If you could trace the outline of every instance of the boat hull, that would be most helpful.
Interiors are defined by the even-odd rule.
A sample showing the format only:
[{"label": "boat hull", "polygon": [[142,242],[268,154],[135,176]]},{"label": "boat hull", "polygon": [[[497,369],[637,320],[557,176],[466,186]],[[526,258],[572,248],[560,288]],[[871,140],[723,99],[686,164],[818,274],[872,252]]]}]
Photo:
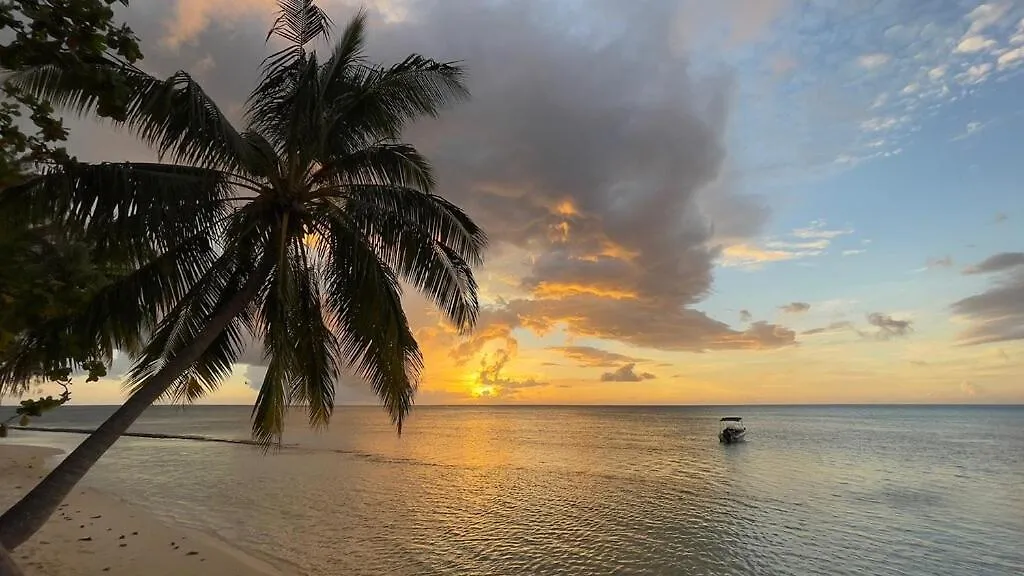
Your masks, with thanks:
[{"label": "boat hull", "polygon": [[728,444],[737,443],[745,441],[746,430],[726,429],[719,433],[719,439],[721,443]]}]

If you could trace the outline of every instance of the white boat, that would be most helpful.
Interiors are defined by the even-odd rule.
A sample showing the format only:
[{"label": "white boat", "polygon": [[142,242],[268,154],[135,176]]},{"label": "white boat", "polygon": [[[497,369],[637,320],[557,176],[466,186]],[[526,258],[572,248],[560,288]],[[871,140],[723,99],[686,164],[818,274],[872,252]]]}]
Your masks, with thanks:
[{"label": "white boat", "polygon": [[719,434],[719,441],[726,444],[741,442],[745,440],[746,428],[742,421],[742,417],[724,417],[720,419],[721,428]]}]

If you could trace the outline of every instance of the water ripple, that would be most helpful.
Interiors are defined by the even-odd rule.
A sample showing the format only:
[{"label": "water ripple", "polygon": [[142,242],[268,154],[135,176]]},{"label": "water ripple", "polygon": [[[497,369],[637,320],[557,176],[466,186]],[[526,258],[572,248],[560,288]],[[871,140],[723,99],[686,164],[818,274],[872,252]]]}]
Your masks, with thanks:
[{"label": "water ripple", "polygon": [[[398,439],[377,410],[339,409],[339,424],[324,436],[305,432],[297,418],[286,441],[300,446],[266,458],[240,446],[196,445],[170,440],[123,440],[92,476],[98,484],[124,486],[124,496],[177,520],[206,528],[246,547],[287,560],[305,574],[392,575],[595,574],[634,575],[837,575],[992,576],[1024,573],[1024,494],[1019,483],[1024,466],[1024,409],[831,408],[753,408],[742,411],[752,429],[750,443],[724,448],[714,438],[718,411],[705,409],[461,409],[419,408],[404,438]],[[162,413],[141,427],[230,438],[245,436],[246,409],[202,408],[187,413],[187,424]]]}]

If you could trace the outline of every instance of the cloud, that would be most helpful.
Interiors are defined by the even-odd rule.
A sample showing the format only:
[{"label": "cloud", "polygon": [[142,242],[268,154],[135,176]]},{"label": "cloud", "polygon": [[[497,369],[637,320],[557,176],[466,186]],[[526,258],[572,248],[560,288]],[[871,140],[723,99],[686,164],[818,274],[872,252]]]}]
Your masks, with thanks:
[{"label": "cloud", "polygon": [[758,234],[767,214],[760,201],[737,192],[738,183],[725,177],[727,124],[734,85],[731,76],[720,74],[696,76],[672,41],[676,3],[637,4],[609,1],[586,5],[588,22],[616,22],[612,27],[596,25],[585,35],[566,34],[552,19],[549,4],[539,1],[484,3],[426,1],[417,5],[416,16],[395,24],[372,28],[373,54],[393,58],[413,50],[440,58],[466,61],[472,100],[412,128],[409,137],[434,162],[445,195],[466,209],[487,230],[496,251],[525,255],[516,294],[488,308],[478,325],[479,333],[462,350],[478,349],[483,338],[510,338],[516,328],[542,333],[552,330],[666,350],[755,349],[792,345],[794,334],[781,326],[739,331],[692,308],[710,293],[714,265],[721,251],[714,240],[725,225],[735,240]]},{"label": "cloud", "polygon": [[841,255],[845,257],[850,256],[862,254],[867,251],[863,249],[846,249],[841,252]]},{"label": "cloud", "polygon": [[507,349],[499,349],[489,356],[485,355],[480,362],[480,368],[475,382],[477,391],[482,395],[492,397],[511,397],[517,395],[519,390],[548,386],[548,382],[541,382],[532,378],[522,379],[515,379],[504,376],[502,372],[514,353]]},{"label": "cloud", "polygon": [[1004,0],[992,1],[994,2],[983,3],[977,6],[968,13],[965,17],[970,23],[967,34],[979,34],[998,22],[1006,15],[1010,8],[1010,2]]},{"label": "cloud", "polygon": [[174,15],[165,21],[165,32],[160,41],[161,46],[170,50],[178,50],[183,44],[194,43],[200,34],[213,22],[232,24],[245,16],[259,16],[269,21],[277,9],[276,0],[178,0],[174,5]]},{"label": "cloud", "polygon": [[623,362],[637,363],[644,360],[588,346],[565,346],[563,347],[552,347],[548,349],[558,352],[571,359],[576,361],[580,366],[587,367],[604,367],[617,365]]},{"label": "cloud", "polygon": [[979,84],[985,81],[993,70],[993,64],[986,62],[984,63],[970,66],[966,71],[956,76],[956,80],[962,84],[969,85]]},{"label": "cloud", "polygon": [[912,321],[896,319],[889,315],[881,313],[872,313],[867,315],[867,320],[870,325],[879,328],[874,337],[884,340],[887,340],[908,335],[912,330]]},{"label": "cloud", "polygon": [[952,304],[951,308],[954,314],[963,317],[969,326],[959,334],[960,343],[973,345],[1024,339],[1024,272],[1018,269],[1009,271],[996,279],[987,290],[979,294],[962,299]]},{"label": "cloud", "polygon": [[1024,252],[1006,252],[993,255],[979,263],[968,267],[962,273],[966,275],[982,274],[998,272],[1021,266],[1024,266]]},{"label": "cloud", "polygon": [[1008,220],[1010,218],[1006,213],[1000,212],[994,216],[993,221],[994,224],[1000,224]]},{"label": "cloud", "polygon": [[969,381],[965,380],[966,381],[961,382],[960,387],[961,391],[968,397],[973,398],[983,394],[985,392],[984,388],[980,386]]},{"label": "cloud", "polygon": [[1024,339],[1024,252],[1009,252],[996,254],[964,270],[964,274],[995,274],[989,288],[982,293],[959,300],[951,305],[952,312],[961,317],[968,323],[968,327],[959,334],[960,343],[973,345]]},{"label": "cloud", "polygon": [[852,323],[848,321],[837,321],[826,326],[809,329],[800,333],[803,335],[807,335],[807,336],[851,330],[855,330],[855,329]]},{"label": "cloud", "polygon": [[780,310],[786,313],[796,314],[805,312],[809,310],[811,306],[809,303],[803,302],[794,302],[781,306],[780,305]]},{"label": "cloud", "polygon": [[1024,60],[1024,46],[1023,46],[1009,50],[1000,54],[997,60],[998,69],[1003,70],[1008,69],[1020,65]]},{"label": "cloud", "polygon": [[963,132],[953,138],[952,141],[957,141],[965,139],[979,132],[987,126],[987,123],[984,123],[976,121],[972,121],[967,123]]},{"label": "cloud", "polygon": [[889,117],[875,117],[862,121],[860,125],[862,130],[869,132],[881,132],[890,130],[900,125],[904,120],[897,117],[887,116]]},{"label": "cloud", "polygon": [[740,321],[744,323],[748,323],[752,321],[753,317],[751,311],[744,309],[739,311]]},{"label": "cloud", "polygon": [[832,228],[823,220],[815,220],[805,227],[795,229],[782,238],[768,238],[760,245],[749,242],[745,242],[727,246],[722,251],[722,265],[732,267],[745,267],[749,269],[756,269],[766,263],[801,259],[823,255],[837,237],[854,233],[852,229]]},{"label": "cloud", "polygon": [[873,70],[881,67],[889,63],[892,59],[890,55],[883,53],[873,53],[869,54],[864,54],[857,58],[857,64],[862,68],[869,70]]},{"label": "cloud", "polygon": [[631,363],[624,365],[612,372],[608,372],[601,375],[600,380],[604,382],[639,382],[643,380],[656,379],[655,375],[647,372],[639,373],[635,372],[635,364]]},{"label": "cloud", "polygon": [[889,315],[881,313],[870,313],[866,317],[869,327],[860,328],[850,321],[844,320],[836,321],[824,326],[805,330],[801,334],[807,336],[845,332],[852,332],[861,338],[873,340],[889,340],[908,335],[912,330],[912,320],[896,319]]},{"label": "cloud", "polygon": [[941,65],[931,68],[928,72],[928,78],[932,81],[938,81],[945,77],[948,69],[947,65]]},{"label": "cloud", "polygon": [[948,255],[941,258],[929,258],[926,263],[926,269],[948,268],[952,267],[954,263],[952,257]]},{"label": "cloud", "polygon": [[968,36],[962,39],[955,49],[955,53],[964,53],[971,54],[987,50],[997,46],[997,42],[981,35]]}]

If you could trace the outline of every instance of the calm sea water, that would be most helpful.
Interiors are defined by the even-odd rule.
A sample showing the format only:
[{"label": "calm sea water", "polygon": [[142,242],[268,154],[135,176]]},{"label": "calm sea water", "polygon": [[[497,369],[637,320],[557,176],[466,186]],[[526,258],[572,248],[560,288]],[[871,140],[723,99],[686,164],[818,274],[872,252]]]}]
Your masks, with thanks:
[{"label": "calm sea water", "polygon": [[[299,574],[400,575],[580,574],[803,575],[1024,575],[1024,408],[963,407],[547,408],[419,408],[401,440],[376,408],[340,408],[328,433],[310,433],[297,415],[290,424],[286,441],[301,446],[265,457],[250,447],[171,440],[123,439],[90,474],[88,482],[148,508],[161,517],[214,533],[244,548],[288,562]],[[243,407],[153,408],[134,429],[246,438],[249,410]],[[62,408],[38,423],[56,425],[95,425],[111,408]],[[750,429],[746,444],[722,446],[715,437],[719,415],[743,415]],[[16,433],[19,442],[72,448],[77,437],[51,433]]]}]

